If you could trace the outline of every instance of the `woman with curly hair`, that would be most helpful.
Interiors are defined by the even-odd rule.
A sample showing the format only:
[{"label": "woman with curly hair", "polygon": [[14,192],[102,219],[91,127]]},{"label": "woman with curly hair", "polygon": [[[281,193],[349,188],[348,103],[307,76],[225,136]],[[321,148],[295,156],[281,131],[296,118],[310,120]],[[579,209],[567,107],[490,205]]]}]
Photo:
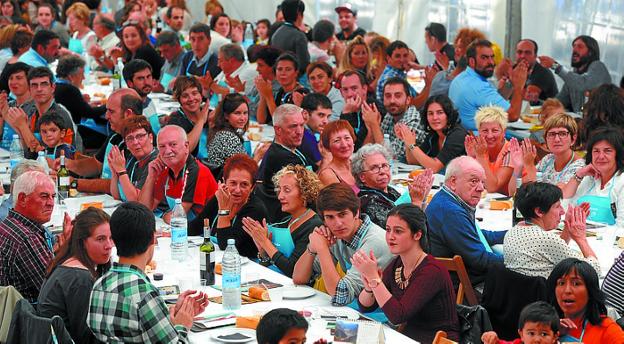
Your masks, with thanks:
[{"label": "woman with curly hair", "polygon": [[270,261],[282,273],[291,278],[296,263],[300,256],[304,253],[309,241],[308,237],[316,227],[322,225],[322,221],[312,208],[320,191],[321,184],[316,174],[300,165],[288,165],[273,175],[273,180],[282,211],[289,214],[283,221],[273,224],[262,223],[250,218],[243,218],[244,229],[253,239],[263,260]]}]

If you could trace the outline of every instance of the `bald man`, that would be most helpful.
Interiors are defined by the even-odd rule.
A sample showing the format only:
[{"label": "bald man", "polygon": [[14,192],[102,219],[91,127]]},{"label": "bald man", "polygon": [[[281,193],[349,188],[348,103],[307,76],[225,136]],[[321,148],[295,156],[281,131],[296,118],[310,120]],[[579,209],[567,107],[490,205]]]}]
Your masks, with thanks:
[{"label": "bald man", "polygon": [[481,198],[486,177],[483,167],[473,158],[466,156],[461,156],[452,160],[447,167],[445,177],[445,182],[442,188],[432,199],[426,209],[426,213],[430,231],[431,255],[438,257],[452,257],[459,254],[464,261],[474,287],[484,281],[485,275],[492,266],[503,263],[503,256],[493,252],[491,245],[502,244],[506,231],[489,231],[481,230],[475,220],[475,209]]},{"label": "bald man", "polygon": [[193,220],[198,213],[202,210],[207,200],[212,198],[217,189],[217,184],[209,169],[190,154],[187,135],[183,128],[176,125],[169,125],[161,129],[157,138],[158,158],[149,163],[147,179],[139,194],[139,201],[154,211],[162,200],[166,200],[169,209],[162,215],[166,223],[170,222],[172,211],[175,205],[175,200],[180,198],[189,221]]},{"label": "bald man", "polygon": [[124,120],[130,116],[141,115],[142,111],[142,100],[138,93],[133,89],[125,88],[116,90],[108,99],[106,106],[107,107],[105,117],[109,122],[112,132],[104,143],[93,157],[77,154],[76,159],[65,159],[66,167],[72,172],[82,177],[87,177],[91,178],[99,176],[99,179],[80,179],[76,180],[78,190],[84,192],[92,192],[107,193],[110,189],[110,181],[112,174],[106,158],[113,146],[117,146],[121,151],[126,151],[125,155],[129,157],[130,153],[125,150],[127,150],[121,134],[122,132]]}]

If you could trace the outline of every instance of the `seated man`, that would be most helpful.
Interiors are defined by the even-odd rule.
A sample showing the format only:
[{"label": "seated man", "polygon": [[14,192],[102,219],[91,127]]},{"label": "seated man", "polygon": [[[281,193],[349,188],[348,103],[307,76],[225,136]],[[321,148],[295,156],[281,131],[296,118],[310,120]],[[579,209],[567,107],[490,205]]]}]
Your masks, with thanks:
[{"label": "seated man", "polygon": [[428,219],[431,254],[437,257],[452,257],[457,254],[462,257],[473,285],[483,282],[485,275],[494,264],[503,264],[503,256],[493,252],[491,245],[502,244],[506,231],[487,231],[481,230],[475,220],[475,209],[481,198],[485,182],[485,171],[475,159],[467,156],[461,156],[452,160],[447,166],[444,186],[432,199],[426,209],[426,214]]},{"label": "seated man", "polygon": [[142,99],[142,114],[149,120],[155,134],[157,134],[160,129],[160,125],[158,121],[158,114],[154,103],[148,95],[151,93],[154,82],[152,75],[152,68],[150,64],[144,60],[140,59],[133,59],[124,66],[123,71],[123,76],[129,88],[134,89]]},{"label": "seated man", "polygon": [[366,143],[378,143],[383,144],[384,137],[380,125],[382,117],[375,104],[375,98],[367,99],[367,85],[365,77],[360,73],[354,70],[347,70],[342,75],[340,79],[340,91],[342,96],[345,100],[345,105],[339,118],[349,121],[356,135],[355,152]]},{"label": "seated man", "polygon": [[218,64],[222,71],[218,74],[210,85],[210,90],[211,94],[210,103],[211,107],[216,107],[226,94],[237,92],[247,97],[249,97],[254,87],[254,80],[258,75],[255,66],[246,61],[244,53],[240,45],[230,43],[222,46],[219,50],[218,55]]},{"label": "seated man", "polygon": [[340,306],[348,304],[355,300],[364,287],[358,269],[352,268],[350,259],[356,251],[361,250],[367,253],[372,251],[377,259],[379,269],[383,269],[392,258],[391,254],[385,241],[385,230],[371,222],[367,215],[360,216],[359,208],[360,204],[359,200],[350,187],[343,183],[335,183],[322,189],[317,199],[317,209],[326,226],[318,227],[310,234],[308,248],[296,263],[293,274],[293,283],[298,284],[307,284],[313,280],[315,288],[326,292],[333,297],[331,301],[333,305]]},{"label": "seated man", "polygon": [[150,282],[144,271],[146,265],[152,260],[155,241],[155,220],[151,211],[139,203],[130,202],[123,204],[115,210],[110,219],[110,228],[112,239],[115,244],[119,261],[94,284],[91,294],[87,323],[98,341],[107,342],[113,341],[131,343],[188,343],[188,332],[193,323],[193,317],[203,312],[208,302],[206,293],[189,290],[181,293],[175,306],[170,311],[160,295],[159,290]]},{"label": "seated man", "polygon": [[[30,171],[39,171],[43,173],[46,172],[43,166],[36,161],[37,160],[24,159],[15,167],[11,170],[10,179],[10,190],[9,192],[12,196],[13,192],[13,188],[18,177],[24,173]],[[12,197],[7,197],[0,205],[0,221],[4,220],[7,217],[9,210],[13,209],[14,202]]]},{"label": "seated man", "polygon": [[34,36],[31,44],[31,48],[25,53],[20,56],[18,61],[25,63],[33,67],[48,67],[48,64],[54,62],[59,56],[59,52],[61,48],[61,43],[58,35],[53,32],[46,30],[38,30]]},{"label": "seated man", "polygon": [[44,173],[37,171],[28,171],[19,176],[13,186],[14,204],[7,217],[0,224],[0,286],[14,286],[21,295],[32,303],[36,301],[45,276],[47,266],[53,258],[53,244],[52,236],[42,225],[50,220],[54,208],[55,192],[55,185],[51,178]]},{"label": "seated man", "polygon": [[168,205],[168,210],[163,216],[164,222],[169,223],[176,199],[180,198],[190,221],[202,210],[206,201],[214,195],[217,189],[217,183],[208,167],[199,162],[190,154],[187,134],[181,127],[174,125],[167,125],[159,133],[157,139],[158,157],[149,163],[147,178],[139,194],[139,202],[154,210],[165,198]]},{"label": "seated man", "polygon": [[[140,115],[142,108],[142,101],[136,91],[128,88],[123,88],[113,92],[108,99],[107,104],[106,118],[110,124],[111,133],[105,142],[93,157],[77,154],[77,159],[65,159],[67,169],[80,177],[94,177],[99,176],[99,179],[76,179],[76,185],[77,191],[88,192],[94,192],[105,193],[109,192],[112,172],[109,166],[107,158],[113,146],[117,146],[120,151],[126,151],[126,145],[121,134],[123,130],[124,120],[131,116]],[[130,152],[125,152],[126,156],[130,156]]]},{"label": "seated man", "polygon": [[321,161],[322,157],[319,148],[320,136],[325,126],[328,122],[332,112],[331,102],[327,96],[317,93],[312,93],[305,96],[302,101],[301,106],[303,108],[306,118],[306,122],[303,139],[300,147],[304,154],[311,157],[314,162],[317,163]]},{"label": "seated man", "polygon": [[279,202],[275,193],[275,187],[272,179],[275,173],[280,170],[285,166],[291,164],[304,166],[309,169],[317,168],[313,160],[298,149],[302,142],[305,122],[302,109],[296,105],[290,104],[285,104],[276,108],[273,120],[275,135],[274,141],[267,150],[259,170],[257,179],[263,182],[257,189],[264,201],[267,208],[269,217],[267,221],[272,222],[282,218],[288,214],[281,213],[281,207]]}]

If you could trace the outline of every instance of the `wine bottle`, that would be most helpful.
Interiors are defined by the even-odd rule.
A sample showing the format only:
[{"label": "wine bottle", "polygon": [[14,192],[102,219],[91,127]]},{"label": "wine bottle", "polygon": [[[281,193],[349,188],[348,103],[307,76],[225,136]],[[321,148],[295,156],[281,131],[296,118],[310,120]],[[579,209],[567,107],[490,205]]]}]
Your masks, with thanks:
[{"label": "wine bottle", "polygon": [[210,224],[208,219],[204,219],[204,239],[203,243],[199,246],[200,252],[200,279],[206,279],[206,285],[215,285],[215,248],[214,244],[210,241]]},{"label": "wine bottle", "polygon": [[59,194],[59,199],[62,200],[68,197],[69,193],[70,183],[70,175],[68,170],[65,165],[65,152],[61,150],[60,161],[60,167],[57,173],[58,190]]}]

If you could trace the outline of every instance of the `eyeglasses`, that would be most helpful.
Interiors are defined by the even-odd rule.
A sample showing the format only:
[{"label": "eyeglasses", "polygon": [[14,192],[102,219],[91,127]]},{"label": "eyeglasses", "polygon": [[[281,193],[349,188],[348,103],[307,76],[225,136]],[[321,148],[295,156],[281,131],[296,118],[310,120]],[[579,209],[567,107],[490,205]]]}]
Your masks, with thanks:
[{"label": "eyeglasses", "polygon": [[546,137],[550,139],[555,139],[553,138],[558,137],[561,139],[563,139],[569,136],[571,134],[567,131],[561,131],[557,132],[553,131],[550,131],[546,133]]},{"label": "eyeglasses", "polygon": [[137,134],[133,136],[132,135],[128,135],[125,139],[126,142],[131,142],[136,140],[137,141],[141,141],[149,134],[145,133],[141,133],[143,134]]},{"label": "eyeglasses", "polygon": [[384,171],[388,171],[390,169],[390,165],[386,163],[379,165],[374,165],[369,169],[364,172],[372,172],[376,174],[381,172],[382,168]]}]

